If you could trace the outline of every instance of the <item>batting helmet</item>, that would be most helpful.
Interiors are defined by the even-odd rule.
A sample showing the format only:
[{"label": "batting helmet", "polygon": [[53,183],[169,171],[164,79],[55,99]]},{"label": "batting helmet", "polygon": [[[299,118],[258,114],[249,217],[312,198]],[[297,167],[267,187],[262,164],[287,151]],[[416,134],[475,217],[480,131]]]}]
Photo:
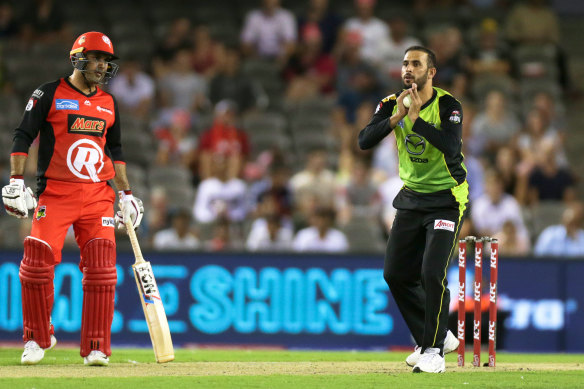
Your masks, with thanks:
[{"label": "batting helmet", "polygon": [[[80,35],[75,41],[70,52],[70,59],[74,68],[84,72],[88,62],[86,55],[89,52],[97,52],[106,54],[110,56],[112,60],[118,59],[114,54],[113,44],[109,38],[104,33],[92,31]],[[111,78],[115,76],[120,66],[108,60],[107,64],[107,68],[103,83],[107,83]]]}]

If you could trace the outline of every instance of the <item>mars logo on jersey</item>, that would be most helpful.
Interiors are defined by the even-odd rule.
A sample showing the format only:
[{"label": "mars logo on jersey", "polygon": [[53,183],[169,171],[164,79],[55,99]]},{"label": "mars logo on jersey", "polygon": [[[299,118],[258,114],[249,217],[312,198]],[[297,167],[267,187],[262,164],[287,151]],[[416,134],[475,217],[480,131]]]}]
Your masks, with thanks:
[{"label": "mars logo on jersey", "polygon": [[103,155],[103,151],[98,144],[91,140],[87,139],[80,139],[71,145],[67,154],[67,165],[70,171],[76,176],[83,179],[89,179],[95,182],[100,182],[98,175],[104,167]]},{"label": "mars logo on jersey", "polygon": [[93,117],[77,115],[70,114],[68,117],[68,132],[72,133],[88,135],[101,137],[103,134],[106,127],[106,122],[104,119]]}]

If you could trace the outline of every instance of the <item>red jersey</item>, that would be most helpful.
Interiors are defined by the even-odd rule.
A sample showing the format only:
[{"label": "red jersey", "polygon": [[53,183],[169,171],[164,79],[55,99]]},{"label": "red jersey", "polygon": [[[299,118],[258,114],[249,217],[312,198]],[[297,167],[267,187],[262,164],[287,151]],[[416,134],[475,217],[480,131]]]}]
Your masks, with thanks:
[{"label": "red jersey", "polygon": [[37,195],[43,192],[48,178],[61,181],[86,183],[107,181],[115,176],[114,163],[123,163],[119,117],[116,101],[112,95],[98,88],[93,92],[86,95],[70,83],[66,77],[43,85],[34,91],[27,104],[21,124],[15,130],[12,155],[27,155],[30,145],[40,132],[37,178],[38,184]]},{"label": "red jersey", "polygon": [[211,128],[201,134],[199,145],[199,149],[202,151],[208,151],[225,156],[241,154],[244,155],[249,155],[250,149],[247,134],[233,126],[221,124],[221,123],[215,121]]}]

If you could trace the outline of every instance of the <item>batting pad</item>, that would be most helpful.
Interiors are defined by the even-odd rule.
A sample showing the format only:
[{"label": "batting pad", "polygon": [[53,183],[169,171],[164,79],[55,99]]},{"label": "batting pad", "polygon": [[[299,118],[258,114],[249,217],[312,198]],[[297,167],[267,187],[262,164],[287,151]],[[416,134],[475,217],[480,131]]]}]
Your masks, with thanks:
[{"label": "batting pad", "polygon": [[111,327],[114,311],[115,287],[117,280],[115,261],[115,243],[110,240],[97,238],[90,241],[85,245],[82,253],[83,289],[84,293],[83,304],[80,353],[83,358],[93,350],[98,350],[109,356],[111,355],[110,341],[111,337]]},{"label": "batting pad", "polygon": [[51,331],[50,316],[53,302],[54,288],[53,284],[54,272],[54,257],[51,247],[44,241],[31,237],[27,237],[24,241],[24,255],[21,263],[19,273],[21,284],[23,322],[23,340],[26,342],[30,340],[36,341],[41,348],[49,348],[51,343],[50,336]]}]

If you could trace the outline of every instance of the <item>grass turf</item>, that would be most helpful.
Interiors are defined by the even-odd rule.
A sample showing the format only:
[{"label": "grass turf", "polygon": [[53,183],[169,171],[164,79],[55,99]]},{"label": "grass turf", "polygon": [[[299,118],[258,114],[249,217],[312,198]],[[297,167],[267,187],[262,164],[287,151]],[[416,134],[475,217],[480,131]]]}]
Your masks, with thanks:
[{"label": "grass turf", "polygon": [[155,364],[151,349],[114,349],[109,368],[84,367],[76,349],[59,349],[49,351],[39,366],[20,366],[19,361],[21,349],[0,349],[0,387],[12,389],[23,388],[120,388],[228,388],[373,388],[379,386],[401,388],[419,387],[448,388],[578,388],[584,387],[584,354],[521,354],[497,353],[497,369],[471,367],[469,363],[471,355],[467,353],[467,367],[456,368],[456,354],[447,355],[447,373],[438,375],[422,374],[412,374],[403,361],[408,353],[389,352],[270,351],[254,350],[176,350],[176,362],[163,365]]}]

